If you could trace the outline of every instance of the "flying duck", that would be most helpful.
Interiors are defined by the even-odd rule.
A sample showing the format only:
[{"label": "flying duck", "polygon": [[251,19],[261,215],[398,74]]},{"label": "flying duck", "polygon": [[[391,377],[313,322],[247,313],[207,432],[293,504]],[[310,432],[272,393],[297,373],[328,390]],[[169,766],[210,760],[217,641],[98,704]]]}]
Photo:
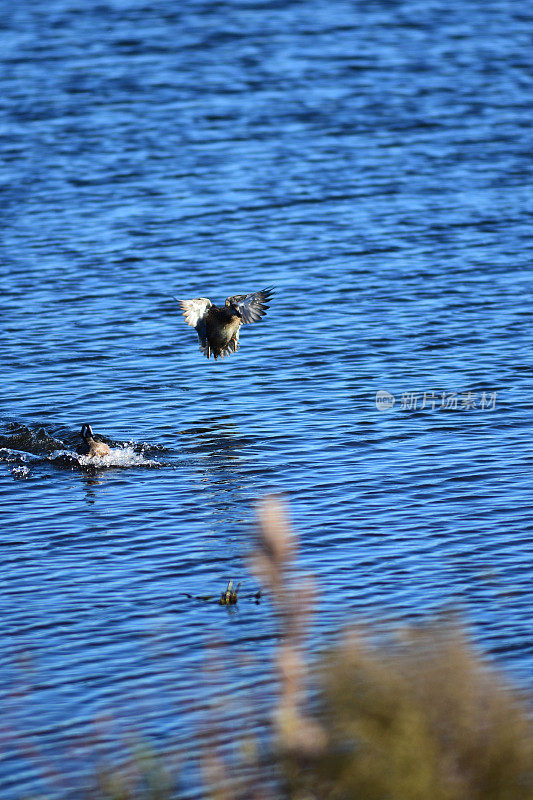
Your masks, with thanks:
[{"label": "flying duck", "polygon": [[208,359],[212,354],[215,360],[237,351],[239,344],[239,330],[241,325],[260,321],[269,307],[268,303],[272,297],[273,289],[265,289],[259,292],[228,297],[224,306],[213,305],[208,298],[198,298],[190,300],[180,301],[186,323],[196,329],[200,344],[200,348]]},{"label": "flying duck", "polygon": [[109,445],[99,440],[95,440],[91,426],[88,424],[83,424],[81,430],[82,442],[77,449],[78,454],[85,455],[92,457],[102,457],[110,453],[110,449]]}]

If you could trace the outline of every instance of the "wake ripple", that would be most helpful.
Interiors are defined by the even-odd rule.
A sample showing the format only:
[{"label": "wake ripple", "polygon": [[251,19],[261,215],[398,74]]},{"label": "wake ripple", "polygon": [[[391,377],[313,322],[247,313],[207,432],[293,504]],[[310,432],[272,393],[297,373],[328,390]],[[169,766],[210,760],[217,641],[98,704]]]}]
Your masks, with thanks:
[{"label": "wake ripple", "polygon": [[145,453],[166,450],[159,445],[153,445],[131,441],[121,443],[106,439],[111,448],[110,452],[104,457],[94,457],[78,454],[76,448],[80,438],[79,433],[68,429],[58,429],[51,434],[39,424],[27,425],[11,422],[4,424],[0,423],[0,462],[13,465],[11,471],[14,478],[25,478],[30,476],[30,468],[40,464],[51,463],[58,467],[87,470],[117,468],[159,468],[165,464],[148,457]]}]

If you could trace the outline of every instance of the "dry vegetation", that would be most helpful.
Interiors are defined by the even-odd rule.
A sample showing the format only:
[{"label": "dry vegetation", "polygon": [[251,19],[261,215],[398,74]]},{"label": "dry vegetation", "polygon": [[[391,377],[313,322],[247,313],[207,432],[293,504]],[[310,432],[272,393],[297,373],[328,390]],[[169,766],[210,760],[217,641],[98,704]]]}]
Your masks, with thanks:
[{"label": "dry vegetation", "polygon": [[260,530],[256,570],[272,594],[279,612],[281,640],[277,655],[281,689],[277,715],[277,743],[281,780],[280,797],[293,800],[506,800],[533,800],[533,734],[529,706],[479,655],[455,621],[442,618],[418,627],[404,627],[377,641],[362,629],[346,631],[337,647],[325,655],[312,676],[317,693],[317,710],[313,721],[306,716],[303,688],[308,668],[302,646],[303,625],[311,608],[309,586],[289,584],[287,574],[297,545],[280,502],[273,497],[262,504],[259,511]]}]

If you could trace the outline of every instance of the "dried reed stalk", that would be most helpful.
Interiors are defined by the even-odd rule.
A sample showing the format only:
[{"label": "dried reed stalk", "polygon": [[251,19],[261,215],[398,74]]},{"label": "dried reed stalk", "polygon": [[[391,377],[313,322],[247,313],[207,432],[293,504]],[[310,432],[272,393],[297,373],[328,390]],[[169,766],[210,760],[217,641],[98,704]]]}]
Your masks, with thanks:
[{"label": "dried reed stalk", "polygon": [[325,737],[322,728],[305,711],[306,699],[307,667],[304,655],[304,640],[315,601],[315,589],[313,579],[297,577],[295,570],[295,562],[298,549],[298,540],[288,521],[284,503],[278,496],[268,496],[259,503],[257,508],[258,524],[256,546],[251,559],[251,568],[264,589],[270,594],[278,617],[280,639],[275,658],[279,687],[279,697],[274,715],[274,721],[279,746],[283,751],[304,757],[318,754],[325,747]]}]

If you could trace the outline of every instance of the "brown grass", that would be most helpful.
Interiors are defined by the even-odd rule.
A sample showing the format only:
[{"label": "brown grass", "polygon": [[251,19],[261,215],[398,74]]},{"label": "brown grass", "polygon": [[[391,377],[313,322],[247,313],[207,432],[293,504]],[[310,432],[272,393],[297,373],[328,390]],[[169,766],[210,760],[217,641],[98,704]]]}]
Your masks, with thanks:
[{"label": "brown grass", "polygon": [[378,800],[529,800],[533,797],[533,743],[531,727],[524,703],[476,653],[458,626],[441,618],[420,628],[404,628],[386,642],[372,643],[368,634],[360,632],[347,634],[342,644],[326,657],[320,671],[322,708],[320,718],[328,744],[318,758],[300,774],[296,759],[289,766],[294,796],[300,796],[304,787],[308,797]]},{"label": "brown grass", "polygon": [[256,570],[272,594],[279,612],[281,640],[277,658],[281,690],[278,708],[278,756],[283,778],[283,797],[295,800],[485,800],[533,800],[533,733],[527,704],[476,651],[457,622],[442,617],[420,626],[401,628],[378,641],[362,629],[347,631],[338,644],[313,671],[320,709],[311,721],[303,693],[308,667],[302,646],[303,622],[308,618],[311,601],[307,583],[288,582],[287,572],[295,557],[296,542],[279,499],[269,498],[259,508],[260,532]]}]

